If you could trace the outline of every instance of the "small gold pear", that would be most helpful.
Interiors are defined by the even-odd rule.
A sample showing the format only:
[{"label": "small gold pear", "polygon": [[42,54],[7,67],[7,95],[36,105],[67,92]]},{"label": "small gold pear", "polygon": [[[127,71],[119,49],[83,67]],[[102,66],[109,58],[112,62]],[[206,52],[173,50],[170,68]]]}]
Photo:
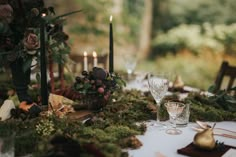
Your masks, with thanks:
[{"label": "small gold pear", "polygon": [[173,87],[176,88],[183,88],[184,84],[184,83],[180,75],[177,75],[173,83]]},{"label": "small gold pear", "polygon": [[208,129],[204,129],[203,131],[197,133],[194,137],[193,144],[200,148],[208,150],[210,150],[214,149],[216,144],[213,134],[213,128],[206,128]]}]

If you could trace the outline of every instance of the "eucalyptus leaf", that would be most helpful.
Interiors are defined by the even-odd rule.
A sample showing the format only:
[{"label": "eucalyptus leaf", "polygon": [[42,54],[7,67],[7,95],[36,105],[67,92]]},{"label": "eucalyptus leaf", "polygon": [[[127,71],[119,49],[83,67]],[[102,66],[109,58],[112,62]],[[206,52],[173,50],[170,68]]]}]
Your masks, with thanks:
[{"label": "eucalyptus leaf", "polygon": [[37,72],[36,77],[37,82],[39,82],[40,84],[41,80],[41,76],[39,72],[38,74]]},{"label": "eucalyptus leaf", "polygon": [[228,102],[236,105],[236,100],[225,100]]},{"label": "eucalyptus leaf", "polygon": [[77,10],[75,11],[69,12],[65,14],[60,15],[56,17],[53,19],[51,20],[56,20],[61,18],[67,16],[77,13],[81,12],[83,10]]},{"label": "eucalyptus leaf", "polygon": [[44,20],[48,22],[46,23],[54,23],[56,21],[60,20],[64,17],[77,13],[81,12],[83,10],[77,10],[75,11],[70,12],[54,17],[48,16],[44,17]]},{"label": "eucalyptus leaf", "polygon": [[32,60],[33,60],[32,57],[28,57],[26,61],[24,62],[23,67],[23,72],[25,72],[31,68]]}]

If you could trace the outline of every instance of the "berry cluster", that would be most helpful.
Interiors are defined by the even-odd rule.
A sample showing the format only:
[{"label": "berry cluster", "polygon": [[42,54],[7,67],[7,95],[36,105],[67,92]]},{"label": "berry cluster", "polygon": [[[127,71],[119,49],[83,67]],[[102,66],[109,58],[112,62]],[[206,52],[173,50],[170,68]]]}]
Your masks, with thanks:
[{"label": "berry cluster", "polygon": [[124,83],[120,77],[115,74],[111,74],[104,70],[104,69],[96,67],[94,67],[92,71],[89,72],[85,71],[82,72],[82,76],[78,76],[75,78],[75,82],[73,87],[76,92],[77,90],[80,94],[85,95],[95,95],[99,97],[103,97],[107,101],[110,95],[114,90],[119,89],[124,85]]}]

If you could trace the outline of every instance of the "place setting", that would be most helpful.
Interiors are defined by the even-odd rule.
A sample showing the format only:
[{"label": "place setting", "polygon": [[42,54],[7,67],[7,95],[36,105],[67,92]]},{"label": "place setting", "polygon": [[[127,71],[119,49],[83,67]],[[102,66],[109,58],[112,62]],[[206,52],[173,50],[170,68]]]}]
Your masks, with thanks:
[{"label": "place setting", "polygon": [[[232,145],[230,145],[223,143],[224,139],[218,140],[217,141],[217,136],[222,136],[226,138],[233,139],[235,140],[236,136],[236,132],[222,128],[216,128],[217,123],[215,123],[211,126],[212,125],[204,125],[208,123],[205,123],[200,121],[196,121],[197,126],[198,124],[198,129],[195,127],[191,127],[198,132],[194,135],[193,140],[190,144],[185,147],[182,148],[177,150],[178,153],[181,154],[194,157],[202,156],[202,157],[206,156],[223,157],[227,157],[234,156],[236,147]],[[216,130],[221,130],[220,133]]]},{"label": "place setting", "polygon": [[[185,139],[186,144],[186,148],[185,145],[176,147],[176,151],[178,154],[185,155],[193,157],[206,156],[222,156],[224,153],[226,157],[228,153],[234,153],[235,146],[226,144],[224,142],[225,139],[219,138],[217,137],[221,136],[227,139],[225,140],[233,142],[233,139],[235,139],[236,132],[231,129],[226,129],[222,127],[218,127],[218,123],[214,123],[212,122],[208,123],[201,121],[197,119],[193,122],[192,120],[194,116],[192,103],[187,96],[183,98],[184,97],[178,97],[168,94],[169,80],[167,75],[158,75],[155,79],[155,75],[150,73],[147,77],[149,91],[151,95],[155,101],[157,106],[157,120],[147,121],[146,123],[148,132],[153,135],[156,134],[167,134],[163,136],[169,136],[169,138],[176,136],[180,136],[182,139],[187,133],[188,137],[191,133],[192,138],[187,138],[189,139],[188,143]],[[201,96],[209,99],[215,95],[209,94],[200,93]],[[165,112],[166,118],[162,118],[164,114],[160,112]],[[195,93],[193,91],[187,93],[191,94]],[[215,135],[216,137],[217,140],[215,140]],[[143,140],[144,142],[145,136]],[[157,142],[153,142],[153,144]]]}]

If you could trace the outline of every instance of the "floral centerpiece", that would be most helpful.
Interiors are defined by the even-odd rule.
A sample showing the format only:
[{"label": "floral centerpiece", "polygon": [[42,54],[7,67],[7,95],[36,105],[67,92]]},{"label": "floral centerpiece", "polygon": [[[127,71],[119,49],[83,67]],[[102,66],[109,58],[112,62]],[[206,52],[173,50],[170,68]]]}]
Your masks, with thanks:
[{"label": "floral centerpiece", "polygon": [[[40,100],[31,98],[31,97],[28,93],[28,87],[30,83],[32,66],[34,68],[34,72],[36,72],[36,78],[39,83],[41,80],[41,87],[47,86],[47,83],[42,83],[42,81],[47,79],[41,79],[42,71],[46,70],[48,63],[48,67],[50,79],[50,88],[52,93],[54,89],[54,85],[53,64],[55,63],[59,64],[59,72],[61,88],[64,87],[64,75],[63,66],[69,58],[70,48],[67,42],[69,37],[63,30],[63,26],[65,21],[64,17],[76,13],[80,11],[80,10],[67,13],[57,16],[56,15],[53,6],[46,7],[44,4],[44,0],[0,0],[0,69],[6,67],[11,69],[11,75],[16,92],[20,102],[27,102],[27,105],[36,102],[36,104],[41,104]],[[46,53],[47,60],[42,59]]]},{"label": "floral centerpiece", "polygon": [[83,71],[81,76],[76,77],[72,87],[63,91],[64,92],[57,93],[63,95],[68,98],[77,101],[78,103],[77,107],[80,108],[85,108],[93,110],[98,110],[105,106],[109,100],[111,94],[115,91],[121,90],[124,85],[125,87],[125,82],[118,74],[114,73],[110,73],[105,70],[105,69],[97,67],[94,67],[92,71],[88,72],[89,71]]},{"label": "floral centerpiece", "polygon": [[26,0],[0,0],[0,55],[1,65],[6,62],[11,63],[19,58],[23,58],[25,64],[24,65],[25,70],[31,67],[32,58],[40,56],[40,45],[42,44],[39,39],[40,33],[40,29],[39,31],[43,19],[46,24],[45,26],[47,34],[46,46],[47,50],[52,57],[55,62],[64,62],[65,60],[64,56],[70,52],[69,47],[66,42],[68,40],[68,36],[62,29],[65,20],[63,17],[71,14],[77,12],[77,11],[58,16],[55,16],[55,12],[53,7],[45,7],[43,0],[36,0],[32,1]]}]

